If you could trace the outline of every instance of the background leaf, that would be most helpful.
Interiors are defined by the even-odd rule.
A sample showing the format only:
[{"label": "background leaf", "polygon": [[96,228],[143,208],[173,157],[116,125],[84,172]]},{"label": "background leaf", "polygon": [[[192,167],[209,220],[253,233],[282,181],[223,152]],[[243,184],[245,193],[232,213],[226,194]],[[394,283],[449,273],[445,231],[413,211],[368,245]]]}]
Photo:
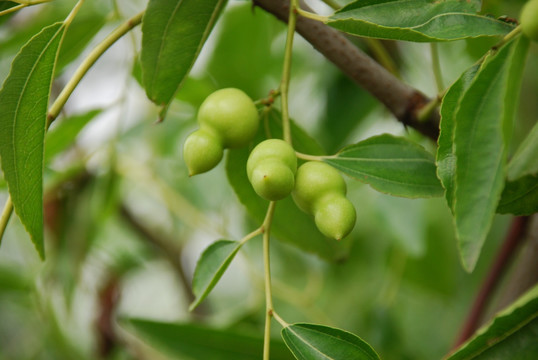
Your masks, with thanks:
[{"label": "background leaf", "polygon": [[454,145],[456,161],[454,200],[454,214],[457,238],[464,267],[470,271],[474,268],[483,243],[491,225],[504,184],[506,153],[514,116],[514,109],[518,95],[524,61],[529,42],[521,37],[519,39],[507,44],[492,56],[488,57],[463,96],[455,116],[456,122],[454,137]]},{"label": "background leaf", "polygon": [[533,176],[529,175],[514,181],[508,181],[505,185],[501,198],[498,205],[497,212],[503,214],[509,213],[516,215],[529,215],[538,212],[538,176]]},{"label": "background leaf", "polygon": [[433,156],[420,146],[404,138],[400,138],[386,134],[369,138],[356,144],[346,147],[339,152],[335,158],[328,158],[324,160],[336,168],[358,180],[369,184],[376,190],[392,195],[412,198],[441,196],[443,192],[441,185],[435,174],[436,169]]},{"label": "background leaf", "polygon": [[197,264],[194,274],[192,284],[193,292],[196,298],[188,309],[191,311],[199,305],[207,296],[222,276],[242,245],[242,244],[236,241],[226,240],[219,240],[208,247],[202,254]]},{"label": "background leaf", "polygon": [[510,162],[508,166],[508,179],[513,180],[526,175],[538,175],[538,122],[533,127],[531,131],[525,139],[520,145]]},{"label": "background leaf", "polygon": [[0,152],[4,174],[8,185],[15,210],[26,229],[29,233],[40,256],[44,259],[43,228],[43,187],[42,182],[44,141],[47,109],[55,63],[57,58],[59,45],[65,28],[62,23],[57,23],[45,28],[25,45],[13,61],[11,71],[0,92],[0,103],[2,107],[0,114]]},{"label": "background leaf", "polygon": [[[133,329],[136,334],[161,351],[177,359],[184,359],[186,356],[193,359],[230,360],[258,360],[263,352],[263,338],[225,330],[219,330],[192,324],[179,324],[167,323],[138,319],[129,319],[125,321],[125,326]],[[271,359],[280,360],[290,360],[294,358],[282,342],[271,341]]]},{"label": "background leaf", "polygon": [[225,0],[210,0],[206,1],[188,0],[150,0],[142,24],[143,35],[142,40],[141,60],[143,80],[147,95],[151,100],[165,109],[171,100],[193,65],[219,14],[226,2]]},{"label": "background leaf", "polygon": [[327,24],[342,31],[359,36],[376,38],[422,42],[448,41],[483,36],[503,36],[512,30],[514,26],[487,16],[476,15],[476,3],[460,0],[437,1],[417,0],[384,0],[380,1],[372,0],[359,0],[348,5],[329,18]]},{"label": "background leaf", "polygon": [[46,138],[46,143],[45,156],[44,160],[45,164],[49,163],[55,156],[62,152],[75,142],[76,137],[81,130],[94,118],[103,111],[99,109],[95,109],[82,114],[76,115],[54,122],[54,124],[47,133]]},{"label": "background leaf", "polygon": [[[292,244],[307,252],[313,253],[325,259],[334,261],[343,259],[348,251],[346,240],[339,242],[332,241],[320,233],[314,224],[313,217],[299,210],[291,198],[291,196],[279,201],[276,207],[272,225],[271,234],[282,241]],[[269,203],[257,195],[249,182],[246,172],[246,164],[250,150],[245,148],[243,149],[228,150],[226,170],[229,181],[239,199],[253,219],[258,224],[262,224]],[[298,151],[310,154],[320,154],[322,150],[313,139],[308,136],[305,132],[292,122],[292,133],[294,148]],[[252,148],[267,137],[281,138],[282,134],[280,113],[272,109],[266,122],[269,134],[265,134],[264,126],[260,126],[260,130],[251,147]],[[288,222],[293,218],[293,226]]]},{"label": "background leaf", "polygon": [[495,359],[532,359],[536,356],[538,349],[538,342],[535,340],[538,333],[538,286],[535,286],[520,298],[512,305],[500,313],[488,324],[478,331],[476,335],[447,358],[447,360]]},{"label": "background leaf", "polygon": [[293,324],[285,327],[282,331],[282,336],[286,344],[298,360],[314,360],[318,359],[323,360],[329,359],[340,360],[346,360],[350,359],[359,360],[370,360],[379,359],[379,357],[369,345],[357,336],[348,332],[339,329],[318,325],[301,323],[303,324]]}]

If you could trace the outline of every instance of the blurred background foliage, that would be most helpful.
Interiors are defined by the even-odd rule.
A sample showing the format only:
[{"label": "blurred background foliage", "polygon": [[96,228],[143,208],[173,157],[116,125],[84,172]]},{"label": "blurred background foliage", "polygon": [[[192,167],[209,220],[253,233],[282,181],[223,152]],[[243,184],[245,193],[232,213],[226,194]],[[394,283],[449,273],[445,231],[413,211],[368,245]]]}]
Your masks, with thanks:
[{"label": "blurred background foliage", "polygon": [[[208,339],[221,334],[232,347],[241,347],[245,340],[235,333],[248,334],[261,341],[265,321],[260,238],[248,243],[203,305],[193,313],[186,311],[192,298],[190,283],[196,261],[203,249],[218,238],[239,239],[257,226],[245,211],[228,182],[224,162],[209,173],[189,178],[181,157],[183,140],[196,126],[196,107],[214,90],[225,87],[239,87],[256,100],[264,97],[279,85],[285,41],[285,26],[247,1],[230,1],[184,86],[180,89],[164,123],[156,124],[157,110],[146,98],[139,84],[140,29],[136,29],[107,52],[81,83],[47,136],[45,179],[46,261],[41,263],[16,215],[11,219],[0,253],[0,359],[135,359],[196,358],[196,353],[170,348],[170,342],[160,337],[147,343],[140,340],[124,318],[136,318],[183,323],[186,331]],[[367,186],[347,178],[350,197],[357,210],[357,225],[342,247],[346,255],[337,262],[328,262],[277,240],[271,242],[275,307],[288,322],[311,322],[334,326],[353,332],[368,342],[386,359],[437,359],[448,353],[511,218],[498,215],[475,271],[467,275],[460,265],[449,212],[443,199],[415,200],[396,198],[377,193]],[[397,122],[376,100],[349,80],[298,36],[293,53],[290,114],[328,153],[383,131],[411,137],[433,152],[435,144]],[[146,1],[96,0],[86,2],[68,32],[62,48],[52,95],[56,96],[88,51],[121,22],[144,8]],[[24,43],[44,26],[65,18],[75,1],[56,0],[0,18],[0,79],[7,77],[11,60]],[[382,42],[396,64],[397,76],[431,97],[436,93],[427,44]],[[533,44],[527,63],[514,141],[517,145],[535,122],[538,111],[538,47]],[[445,83],[449,84],[492,45],[491,40],[471,40],[439,44]],[[482,12],[517,17],[523,1],[485,0]],[[356,45],[376,57],[369,43],[356,38]],[[5,182],[0,179],[0,204],[8,198]],[[327,13],[331,10],[316,1],[309,1],[316,10]],[[209,339],[204,359],[223,358],[212,353]],[[273,326],[276,341],[280,328]],[[297,226],[292,219],[284,226]]]}]

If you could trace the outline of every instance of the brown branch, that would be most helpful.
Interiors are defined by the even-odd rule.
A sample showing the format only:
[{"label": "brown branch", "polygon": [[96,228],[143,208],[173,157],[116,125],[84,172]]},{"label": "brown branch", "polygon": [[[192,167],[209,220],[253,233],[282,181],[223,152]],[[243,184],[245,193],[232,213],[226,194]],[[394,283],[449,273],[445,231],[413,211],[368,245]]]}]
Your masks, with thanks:
[{"label": "brown branch", "polygon": [[465,342],[476,331],[479,326],[486,308],[492,298],[492,294],[498,286],[502,277],[506,272],[507,268],[519,245],[524,241],[529,221],[529,217],[515,217],[505,238],[504,242],[498,252],[497,256],[490,269],[476,297],[458,338],[453,347],[456,348]]},{"label": "brown branch", "polygon": [[[342,33],[320,22],[299,16],[297,20],[296,31],[315,48],[349,77],[379,100],[404,125],[413,127],[425,135],[436,140],[439,132],[439,113],[435,110],[427,121],[419,121],[417,117],[419,111],[429,100],[420,92],[401,81],[357,47]],[[289,7],[289,0],[254,0],[254,4],[277,17],[281,21],[287,22]]]}]

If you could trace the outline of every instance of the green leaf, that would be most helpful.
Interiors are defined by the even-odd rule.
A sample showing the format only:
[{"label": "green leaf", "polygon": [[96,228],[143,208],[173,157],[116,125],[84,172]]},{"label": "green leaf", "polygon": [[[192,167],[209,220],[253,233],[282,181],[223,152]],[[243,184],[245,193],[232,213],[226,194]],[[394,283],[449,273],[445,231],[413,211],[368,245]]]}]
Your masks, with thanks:
[{"label": "green leaf", "polygon": [[513,25],[500,21],[488,16],[477,15],[476,3],[471,3],[466,0],[449,0],[445,1],[423,0],[359,0],[350,4],[334,14],[327,20],[327,24],[337,29],[351,34],[365,37],[420,42],[427,42],[448,41],[487,36],[502,36],[514,29]]},{"label": "green leaf", "polygon": [[343,149],[333,158],[323,160],[343,172],[361,181],[369,184],[378,191],[392,195],[412,198],[441,196],[443,192],[441,185],[436,176],[436,169],[433,156],[422,147],[404,138],[395,137],[388,134],[375,136]]},{"label": "green leaf", "polygon": [[[185,357],[196,359],[227,360],[259,360],[263,353],[263,338],[225,330],[219,330],[192,324],[180,324],[157,322],[139,319],[128,319],[124,322],[126,327],[133,329],[135,333],[157,349],[176,359],[185,359]],[[294,359],[284,344],[279,341],[271,341],[270,347],[272,360],[289,360]]]},{"label": "green leaf", "polygon": [[[271,234],[280,240],[296,246],[305,251],[316,254],[322,258],[332,261],[338,261],[347,255],[348,249],[346,240],[339,242],[328,239],[318,231],[314,223],[313,217],[298,209],[290,196],[278,202],[272,222]],[[259,224],[263,222],[269,203],[257,195],[249,182],[246,171],[246,164],[249,154],[249,148],[228,150],[226,166],[228,180],[239,199],[255,222]],[[304,131],[292,122],[291,127],[294,148],[298,151],[305,153],[317,155],[323,152],[314,140],[307,135]],[[268,134],[265,133],[265,126],[261,126],[252,146],[252,148],[267,137],[282,138],[281,117],[277,110],[272,110],[267,120],[267,125]],[[293,219],[293,226],[290,226],[290,219]]]},{"label": "green leaf", "polygon": [[524,62],[529,42],[521,37],[504,46],[495,54],[487,58],[467,90],[462,96],[455,116],[456,122],[454,133],[454,152],[456,160],[454,183],[454,199],[453,203],[456,233],[463,265],[469,271],[473,270],[492,222],[504,185],[506,154],[514,116],[514,109],[517,103]]},{"label": "green leaf", "polygon": [[301,323],[299,324],[294,324],[284,327],[281,333],[286,344],[298,360],[326,360],[330,359],[337,360],[368,360],[379,359],[379,357],[373,349],[365,342],[354,334],[338,329],[330,327],[312,324]]},{"label": "green leaf", "polygon": [[463,73],[460,77],[447,91],[443,98],[440,110],[441,121],[440,124],[440,134],[438,140],[438,148],[436,158],[437,170],[437,174],[445,190],[445,195],[449,208],[453,213],[454,183],[454,177],[456,161],[454,151],[454,133],[456,122],[455,117],[460,98],[467,90],[479,69],[479,65],[474,65]]},{"label": "green leaf", "polygon": [[141,61],[143,81],[148,98],[158,105],[163,107],[160,115],[162,119],[169,103],[192,67],[219,15],[226,2],[225,0],[150,0],[145,13],[142,24],[142,38]]},{"label": "green leaf", "polygon": [[0,103],[2,107],[0,114],[0,153],[3,169],[15,210],[26,229],[29,233],[40,256],[44,259],[43,228],[43,190],[42,186],[44,141],[47,109],[55,64],[58,54],[58,49],[65,29],[62,23],[57,23],[45,28],[31,39],[20,51],[13,61],[11,70],[0,92]]},{"label": "green leaf", "polygon": [[54,123],[54,124],[47,133],[45,145],[46,147],[44,160],[45,164],[49,163],[55,156],[62,152],[74,143],[76,137],[81,130],[96,116],[100,114],[102,110],[98,109],[94,109],[83,114],[76,115],[66,118]]},{"label": "green leaf", "polygon": [[526,175],[538,175],[538,123],[536,123],[529,134],[520,145],[508,165],[508,179],[513,180]]},{"label": "green leaf", "polygon": [[503,214],[509,213],[516,215],[529,215],[538,212],[538,176],[533,176],[529,175],[521,178],[515,181],[507,181],[498,205],[497,212]]},{"label": "green leaf", "polygon": [[190,312],[199,305],[207,296],[220,279],[243,244],[236,241],[226,240],[219,240],[210,245],[202,254],[198,262],[194,273],[192,285],[193,292],[196,298],[189,307]]},{"label": "green leaf", "polygon": [[538,335],[538,286],[535,286],[521,297],[512,305],[500,313],[490,322],[480,329],[474,337],[464,344],[449,356],[446,360],[496,359],[522,359],[534,359],[538,351],[538,343],[536,339]]}]

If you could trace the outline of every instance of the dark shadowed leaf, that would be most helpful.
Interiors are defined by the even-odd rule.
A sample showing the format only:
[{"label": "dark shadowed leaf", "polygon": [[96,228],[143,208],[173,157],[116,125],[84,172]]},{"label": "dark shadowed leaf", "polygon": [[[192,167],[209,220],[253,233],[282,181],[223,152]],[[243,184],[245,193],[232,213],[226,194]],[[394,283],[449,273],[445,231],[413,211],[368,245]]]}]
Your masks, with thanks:
[{"label": "dark shadowed leaf", "polygon": [[395,137],[388,134],[375,136],[353,145],[348,146],[339,152],[336,157],[323,160],[341,171],[361,181],[369,184],[378,191],[392,195],[412,198],[441,196],[443,192],[441,185],[436,176],[436,169],[433,156],[422,147],[404,138]]},{"label": "dark shadowed leaf", "polygon": [[[175,359],[188,359],[235,360],[259,360],[263,353],[263,338],[226,330],[219,330],[192,324],[181,324],[167,323],[138,319],[129,319],[124,322],[126,328],[132,329],[135,334],[159,350]],[[286,347],[281,341],[271,341],[271,359],[278,360],[289,360],[294,359]]]},{"label": "dark shadowed leaf", "polygon": [[509,213],[516,215],[529,215],[538,212],[538,176],[533,176],[529,175],[518,179],[516,181],[507,181],[498,205],[497,212],[503,214]]},{"label": "dark shadowed leaf", "polygon": [[193,278],[192,285],[193,292],[196,298],[188,309],[191,311],[199,305],[207,296],[222,276],[243,244],[236,241],[226,240],[218,240],[207,248],[202,254],[196,266]]},{"label": "dark shadowed leaf", "polygon": [[168,105],[184,79],[192,67],[202,47],[226,2],[225,0],[150,0],[142,24],[142,38],[141,61],[143,81],[147,96],[158,105],[162,106],[161,117],[165,114]]},{"label": "dark shadowed leaf", "polygon": [[45,28],[31,39],[20,51],[13,61],[11,70],[0,92],[0,103],[2,107],[0,114],[0,154],[4,174],[16,212],[29,233],[40,256],[44,259],[43,228],[43,190],[42,186],[44,141],[47,109],[55,64],[58,54],[59,45],[65,29],[62,23],[57,23]]},{"label": "dark shadowed leaf", "polygon": [[331,359],[336,360],[374,360],[379,358],[375,351],[365,342],[354,334],[338,329],[330,327],[312,324],[301,323],[299,324],[294,324],[284,327],[281,334],[286,344],[298,360],[327,360]]},{"label": "dark shadowed leaf", "polygon": [[454,143],[455,165],[453,213],[455,219],[456,233],[464,267],[470,272],[474,268],[484,241],[491,225],[504,185],[506,166],[506,151],[513,127],[514,109],[517,103],[523,66],[529,43],[522,37],[506,45],[493,55],[488,57],[461,98],[455,117]]},{"label": "dark shadowed leaf", "polygon": [[535,286],[520,298],[512,305],[500,313],[488,324],[478,331],[476,335],[449,356],[447,360],[495,359],[502,360],[510,360],[514,359],[523,360],[530,360],[535,358],[538,353],[538,341],[536,341],[538,334],[538,287]]},{"label": "dark shadowed leaf", "polygon": [[428,0],[359,0],[348,5],[333,15],[328,19],[327,24],[347,33],[365,37],[423,42],[447,41],[486,36],[502,36],[513,30],[514,26],[488,16],[482,16],[477,14],[476,2],[472,3],[462,0],[433,1]]}]

